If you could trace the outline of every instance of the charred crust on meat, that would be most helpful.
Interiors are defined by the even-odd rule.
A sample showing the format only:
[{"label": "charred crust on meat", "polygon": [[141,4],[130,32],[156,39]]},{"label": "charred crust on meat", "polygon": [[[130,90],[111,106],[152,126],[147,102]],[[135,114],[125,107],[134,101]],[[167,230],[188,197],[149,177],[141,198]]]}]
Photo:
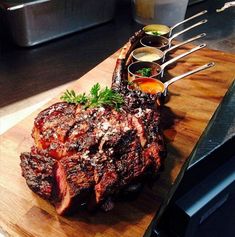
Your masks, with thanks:
[{"label": "charred crust on meat", "polygon": [[64,102],[56,103],[39,113],[35,120],[32,135],[34,143],[30,153],[25,152],[20,155],[22,175],[30,189],[53,204],[60,215],[67,214],[80,208],[94,209],[98,206],[107,211],[113,208],[113,200],[134,185],[140,187],[150,177],[152,178],[158,174],[166,154],[166,150],[160,126],[160,109],[155,102],[158,95],[152,95],[128,89],[127,70],[129,54],[138,44],[144,33],[142,30],[135,34],[123,48],[117,61],[112,80],[112,89],[120,93],[124,99],[124,104],[118,111],[110,107],[90,108],[84,110],[81,106]]},{"label": "charred crust on meat", "polygon": [[50,201],[53,200],[54,176],[54,169],[55,161],[53,158],[44,156],[36,155],[31,155],[30,153],[26,152],[20,155],[21,162],[20,164],[22,172],[22,176],[26,178],[27,185],[35,192],[41,197]]}]

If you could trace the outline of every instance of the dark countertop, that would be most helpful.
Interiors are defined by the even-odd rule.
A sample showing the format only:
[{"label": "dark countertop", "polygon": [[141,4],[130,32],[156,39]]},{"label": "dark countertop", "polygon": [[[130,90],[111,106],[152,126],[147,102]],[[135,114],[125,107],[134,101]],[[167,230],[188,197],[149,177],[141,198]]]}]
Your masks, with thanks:
[{"label": "dark countertop", "polygon": [[[7,30],[4,27],[0,27],[0,85],[1,91],[0,104],[0,108],[58,86],[74,80],[80,77],[121,47],[133,33],[143,27],[132,19],[130,1],[126,0],[122,0],[117,2],[117,8],[115,16],[112,21],[93,28],[87,29],[47,43],[30,48],[21,48],[15,45],[7,34]],[[220,1],[208,0],[188,7],[186,16],[189,16],[196,12],[208,9],[207,19],[209,20],[207,24],[179,38],[181,40],[202,32],[207,32],[207,37],[201,40],[207,43],[208,47],[215,49],[223,50],[227,52],[235,52],[235,16],[234,18],[235,9],[230,8],[219,14],[215,13],[215,9],[223,6],[225,1]]]}]

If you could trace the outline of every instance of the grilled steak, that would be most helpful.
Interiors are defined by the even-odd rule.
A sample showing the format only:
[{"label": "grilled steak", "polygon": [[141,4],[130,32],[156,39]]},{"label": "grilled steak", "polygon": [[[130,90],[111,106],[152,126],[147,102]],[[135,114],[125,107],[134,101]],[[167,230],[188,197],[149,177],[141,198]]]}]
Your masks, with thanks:
[{"label": "grilled steak", "polygon": [[52,191],[53,193],[54,179],[54,171],[55,159],[45,156],[41,156],[36,154],[30,153],[24,152],[26,153],[21,154],[20,159],[21,157],[21,162],[22,174],[25,178],[28,185],[32,190],[43,198],[51,201],[53,200],[53,196]]},{"label": "grilled steak", "polygon": [[117,61],[113,76],[112,89],[122,94],[124,98],[124,104],[119,111],[109,107],[91,108],[84,110],[81,106],[64,102],[56,103],[38,114],[35,120],[32,135],[35,143],[30,153],[21,153],[21,162],[22,174],[28,185],[33,191],[54,204],[58,213],[63,214],[86,204],[89,208],[103,205],[104,208],[109,209],[113,206],[111,202],[112,197],[119,194],[124,189],[137,182],[141,182],[143,177],[156,174],[166,153],[162,136],[159,128],[160,118],[159,110],[155,104],[156,97],[136,91],[128,90],[126,70],[129,54],[139,41],[143,34],[142,30],[136,34],[124,47]]}]

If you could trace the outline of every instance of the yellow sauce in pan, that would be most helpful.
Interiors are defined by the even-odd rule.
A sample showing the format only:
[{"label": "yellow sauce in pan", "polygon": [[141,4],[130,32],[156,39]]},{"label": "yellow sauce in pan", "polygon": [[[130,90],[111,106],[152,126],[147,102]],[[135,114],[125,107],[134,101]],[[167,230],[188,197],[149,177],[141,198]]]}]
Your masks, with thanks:
[{"label": "yellow sauce in pan", "polygon": [[162,57],[155,53],[149,53],[141,52],[136,54],[135,53],[135,58],[141,61],[145,61],[152,62],[157,60],[161,58]]},{"label": "yellow sauce in pan", "polygon": [[170,29],[169,27],[164,25],[158,24],[151,24],[153,25],[148,25],[143,28],[146,34],[153,35],[165,35],[169,33]]}]

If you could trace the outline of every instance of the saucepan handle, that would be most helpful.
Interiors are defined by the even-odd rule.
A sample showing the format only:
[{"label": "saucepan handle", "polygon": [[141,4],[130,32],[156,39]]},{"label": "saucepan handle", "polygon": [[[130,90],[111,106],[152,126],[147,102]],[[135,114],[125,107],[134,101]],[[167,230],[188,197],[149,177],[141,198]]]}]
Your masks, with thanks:
[{"label": "saucepan handle", "polygon": [[191,38],[180,43],[171,47],[170,48],[165,50],[164,52],[164,56],[163,61],[165,60],[165,57],[167,53],[180,47],[184,45],[194,41],[198,39],[202,38],[206,36],[206,33],[201,33],[203,34],[200,34]]},{"label": "saucepan handle", "polygon": [[213,62],[209,62],[211,63],[208,63],[195,69],[185,73],[181,75],[175,77],[164,83],[165,90],[167,90],[168,86],[177,81],[183,78],[196,73],[209,68],[214,66],[216,64]]},{"label": "saucepan handle", "polygon": [[205,47],[206,47],[206,44],[202,44],[200,45],[195,47],[184,53],[177,56],[162,64],[161,67],[162,75],[164,72],[165,67],[182,58],[192,53]]},{"label": "saucepan handle", "polygon": [[171,43],[173,39],[186,32],[194,28],[206,23],[206,22],[209,20],[205,19],[201,21],[200,21],[193,25],[187,28],[186,28],[183,30],[174,34],[174,35],[169,38],[169,47],[171,47]]},{"label": "saucepan handle", "polygon": [[176,24],[170,28],[170,32],[169,36],[171,36],[173,30],[177,27],[183,24],[184,23],[185,23],[195,18],[205,14],[206,12],[207,14],[207,10],[203,10],[205,11],[202,11],[184,20]]}]

